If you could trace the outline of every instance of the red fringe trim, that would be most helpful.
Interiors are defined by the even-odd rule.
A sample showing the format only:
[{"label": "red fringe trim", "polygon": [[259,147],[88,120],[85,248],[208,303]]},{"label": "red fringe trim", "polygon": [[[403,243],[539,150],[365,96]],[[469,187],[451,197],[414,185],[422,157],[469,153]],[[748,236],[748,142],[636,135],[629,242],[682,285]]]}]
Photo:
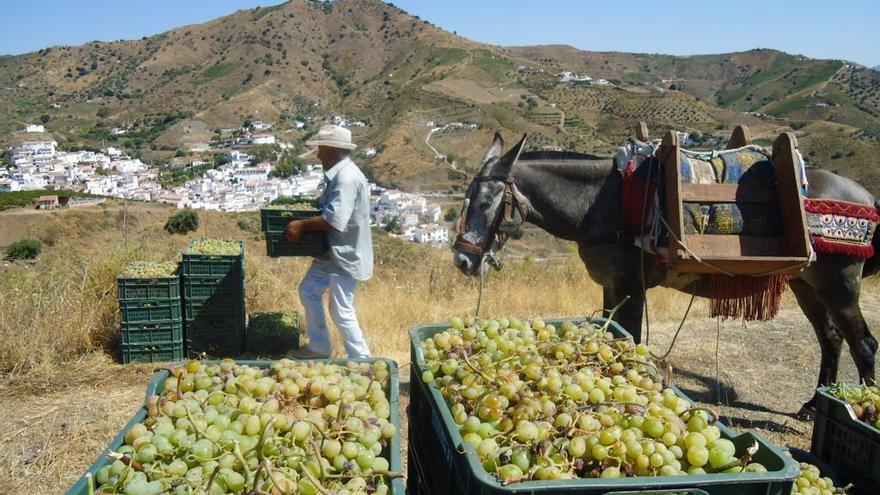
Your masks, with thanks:
[{"label": "red fringe trim", "polygon": [[754,277],[746,275],[729,276],[716,274],[710,276],[710,312],[712,317],[735,318],[750,321],[756,320],[765,321],[771,320],[778,314],[781,297],[785,290],[790,275],[772,275],[760,277]]},{"label": "red fringe trim", "polygon": [[865,259],[872,257],[875,251],[872,244],[863,245],[851,244],[843,242],[839,242],[829,241],[821,237],[815,236],[811,236],[813,246],[817,252],[828,254],[837,254],[844,255],[856,258]]},{"label": "red fringe trim", "polygon": [[804,207],[806,212],[821,214],[834,214],[857,218],[867,219],[875,222],[880,222],[880,215],[877,210],[873,205],[864,205],[845,201],[825,199],[812,199],[804,198]]}]

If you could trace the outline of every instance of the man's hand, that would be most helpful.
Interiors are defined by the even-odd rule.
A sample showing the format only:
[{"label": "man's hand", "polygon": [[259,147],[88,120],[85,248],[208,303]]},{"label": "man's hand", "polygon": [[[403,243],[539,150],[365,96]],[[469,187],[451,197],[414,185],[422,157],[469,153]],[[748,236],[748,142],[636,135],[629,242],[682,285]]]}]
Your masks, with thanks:
[{"label": "man's hand", "polygon": [[285,234],[285,238],[292,243],[298,243],[300,240],[304,231],[303,228],[303,221],[299,220],[294,220],[289,222],[286,228]]}]

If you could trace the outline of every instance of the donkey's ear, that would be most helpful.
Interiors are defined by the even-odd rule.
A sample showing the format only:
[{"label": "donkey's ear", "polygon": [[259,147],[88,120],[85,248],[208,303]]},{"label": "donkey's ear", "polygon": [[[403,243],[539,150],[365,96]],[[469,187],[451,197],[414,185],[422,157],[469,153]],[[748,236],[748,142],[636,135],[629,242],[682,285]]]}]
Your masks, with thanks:
[{"label": "donkey's ear", "polygon": [[499,157],[502,152],[504,144],[504,140],[499,132],[496,132],[494,136],[492,144],[486,153],[481,162],[481,164],[485,164],[490,159]]},{"label": "donkey's ear", "polygon": [[507,178],[509,175],[512,167],[519,157],[526,141],[526,134],[524,134],[521,140],[509,150],[497,162],[494,166],[491,173],[493,177]]}]

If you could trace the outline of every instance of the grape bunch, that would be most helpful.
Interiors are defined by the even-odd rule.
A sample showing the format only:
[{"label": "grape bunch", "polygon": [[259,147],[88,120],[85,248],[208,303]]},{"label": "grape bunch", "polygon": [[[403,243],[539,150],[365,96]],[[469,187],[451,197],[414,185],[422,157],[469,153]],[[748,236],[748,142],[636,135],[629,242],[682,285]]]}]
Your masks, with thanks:
[{"label": "grape bunch", "polygon": [[300,209],[308,210],[317,209],[318,202],[318,198],[313,196],[280,196],[268,204],[266,208]]},{"label": "grape bunch", "polygon": [[296,202],[292,203],[273,203],[268,205],[263,208],[267,209],[290,210],[310,211],[314,211],[316,212],[320,211],[315,204],[307,202]]},{"label": "grape bunch", "polygon": [[241,246],[239,241],[208,239],[199,239],[191,242],[186,251],[185,254],[208,255],[222,255],[226,256],[237,255],[241,254]]},{"label": "grape bunch", "polygon": [[880,429],[880,388],[876,385],[861,385],[855,386],[839,383],[832,386],[829,390],[831,395],[850,404],[856,416],[862,421],[876,428]]},{"label": "grape bunch", "polygon": [[765,472],[764,465],[750,462],[758,444],[740,453],[714,423],[718,415],[706,409],[694,407],[665,385],[644,344],[635,345],[630,338],[616,338],[603,326],[565,322],[557,327],[541,320],[523,321],[505,318],[486,320],[456,318],[450,319],[450,328],[422,342],[424,381],[437,384],[465,441],[474,448],[484,468],[505,484],[522,481],[641,476],[671,476],[724,472]]},{"label": "grape bunch", "polygon": [[805,462],[799,462],[800,473],[792,488],[791,495],[826,495],[845,494],[848,488],[844,488],[836,487],[831,479],[827,477],[822,477],[819,468],[813,465]]},{"label": "grape bunch", "polygon": [[166,278],[176,276],[178,267],[176,262],[157,262],[135,261],[127,264],[121,277],[126,278]]},{"label": "grape bunch", "polygon": [[211,365],[196,360],[174,369],[162,386],[162,392],[147,401],[147,418],[129,430],[112,463],[100,468],[95,475],[98,493],[136,495],[172,494],[177,495],[215,495],[231,493],[369,495],[390,493],[389,479],[400,475],[389,471],[388,444],[397,431],[390,421],[391,405],[387,397],[390,371],[386,362],[336,364],[282,360],[265,369],[240,365],[229,359]]}]

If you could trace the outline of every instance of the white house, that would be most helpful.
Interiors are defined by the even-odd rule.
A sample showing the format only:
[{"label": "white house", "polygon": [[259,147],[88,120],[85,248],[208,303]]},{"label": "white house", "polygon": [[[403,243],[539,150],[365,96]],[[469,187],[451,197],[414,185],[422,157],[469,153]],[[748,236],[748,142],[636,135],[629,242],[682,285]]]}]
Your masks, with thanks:
[{"label": "white house", "polygon": [[250,127],[254,130],[265,130],[270,128],[271,124],[263,122],[263,121],[258,120],[252,122]]},{"label": "white house", "polygon": [[249,144],[275,144],[276,140],[274,135],[270,134],[253,134],[249,139]]},{"label": "white house", "polygon": [[110,134],[113,135],[122,135],[126,134],[127,130],[125,128],[115,127],[110,130]]},{"label": "white house", "polygon": [[10,179],[0,179],[0,192],[11,192],[18,191],[22,188],[19,183]]},{"label": "white house", "polygon": [[445,243],[449,241],[448,228],[435,224],[429,224],[416,231],[413,241],[419,243]]},{"label": "white house", "polygon": [[29,124],[27,126],[26,124],[25,132],[30,133],[41,133],[45,132],[45,129],[43,125]]}]

